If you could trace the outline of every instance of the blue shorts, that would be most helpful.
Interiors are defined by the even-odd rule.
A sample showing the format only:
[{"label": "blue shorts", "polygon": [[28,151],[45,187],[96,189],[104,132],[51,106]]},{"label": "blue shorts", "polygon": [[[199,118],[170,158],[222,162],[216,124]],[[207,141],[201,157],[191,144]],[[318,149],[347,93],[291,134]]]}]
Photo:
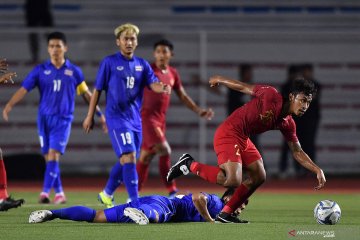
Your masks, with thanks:
[{"label": "blue shorts", "polygon": [[54,149],[58,151],[62,154],[64,154],[69,138],[71,130],[72,117],[67,117],[52,115],[38,115],[38,132],[40,143],[41,149],[43,154],[47,154],[49,151],[49,149]]},{"label": "blue shorts", "polygon": [[134,152],[136,152],[136,158],[140,157],[139,156],[141,143],[142,141],[142,136],[141,132],[137,132],[129,129],[123,128],[125,129],[115,129],[109,130],[108,134],[109,134],[112,144],[112,146],[118,158],[119,158],[124,154]]},{"label": "blue shorts", "polygon": [[118,205],[114,207],[108,209],[104,209],[104,213],[106,217],[108,223],[132,223],[134,222],[129,218],[130,217],[124,216],[124,209],[128,207],[133,207],[130,201],[130,203]]}]

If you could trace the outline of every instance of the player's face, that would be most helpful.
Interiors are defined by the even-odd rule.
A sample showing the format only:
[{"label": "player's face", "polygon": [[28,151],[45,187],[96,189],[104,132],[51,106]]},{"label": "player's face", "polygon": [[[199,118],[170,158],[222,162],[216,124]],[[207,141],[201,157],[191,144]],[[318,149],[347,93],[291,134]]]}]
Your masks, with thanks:
[{"label": "player's face", "polygon": [[134,33],[129,31],[125,31],[121,33],[119,37],[116,41],[117,46],[119,46],[121,53],[126,57],[131,58],[133,55],[136,48],[138,44],[137,37],[136,33]]},{"label": "player's face", "polygon": [[67,51],[67,47],[62,40],[58,39],[51,39],[48,43],[48,52],[52,60],[60,60],[64,59],[65,54]]},{"label": "player's face", "polygon": [[169,65],[170,60],[172,57],[172,52],[168,46],[163,45],[159,45],[155,48],[154,52],[154,56],[156,65],[161,67],[165,67]]},{"label": "player's face", "polygon": [[309,107],[312,100],[312,95],[309,95],[309,96],[302,93],[300,93],[295,96],[292,94],[291,93],[289,97],[290,101],[290,112],[295,115],[297,116],[301,116],[306,112]]}]

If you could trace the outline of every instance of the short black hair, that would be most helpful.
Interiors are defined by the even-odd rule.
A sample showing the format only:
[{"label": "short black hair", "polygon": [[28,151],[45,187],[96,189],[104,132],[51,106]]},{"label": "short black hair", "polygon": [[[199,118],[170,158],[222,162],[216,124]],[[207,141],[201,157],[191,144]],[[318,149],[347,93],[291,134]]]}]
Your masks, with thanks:
[{"label": "short black hair", "polygon": [[302,77],[297,77],[293,82],[291,86],[289,94],[290,93],[296,95],[300,93],[302,93],[307,96],[312,95],[313,99],[315,97],[317,90],[313,80],[307,79],[306,79]]},{"label": "short black hair", "polygon": [[57,39],[63,41],[63,42],[66,46],[67,42],[66,37],[64,33],[62,32],[53,32],[49,34],[47,38],[47,42],[49,43],[49,41],[53,39]]},{"label": "short black hair", "polygon": [[231,195],[232,196],[234,194],[235,190],[235,188],[228,188],[224,193],[221,198],[221,200],[225,205],[224,199],[225,197]]},{"label": "short black hair", "polygon": [[166,39],[162,39],[154,43],[154,50],[155,50],[157,46],[161,45],[169,47],[169,48],[172,52],[174,50],[174,46],[171,41],[170,41]]}]

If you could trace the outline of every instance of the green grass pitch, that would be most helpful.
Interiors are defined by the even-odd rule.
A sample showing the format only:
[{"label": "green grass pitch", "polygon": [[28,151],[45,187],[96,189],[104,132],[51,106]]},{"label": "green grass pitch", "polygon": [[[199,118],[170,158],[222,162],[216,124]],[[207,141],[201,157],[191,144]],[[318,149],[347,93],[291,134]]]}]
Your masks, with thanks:
[{"label": "green grass pitch", "polygon": [[[187,239],[191,240],[206,239],[210,240],[217,239],[237,239],[242,240],[249,239],[253,240],[262,239],[324,239],[324,233],[329,234],[326,239],[360,239],[360,194],[302,194],[268,193],[257,193],[252,197],[249,205],[242,215],[243,219],[249,220],[251,224],[221,224],[199,223],[177,223],[153,224],[142,226],[131,224],[94,224],[61,220],[56,220],[40,224],[28,224],[28,217],[31,211],[41,209],[51,209],[60,207],[53,205],[41,205],[37,203],[38,192],[12,192],[16,198],[25,198],[26,202],[21,208],[12,209],[7,212],[0,212],[0,239],[23,240],[37,239],[68,240],[74,239],[78,240],[83,239],[90,240],[94,239],[103,240],[117,239],[130,240],[150,239],[165,240]],[[325,226],[317,224],[313,217],[313,209],[317,202],[325,199],[331,199],[337,201],[342,210],[342,216],[340,222],[333,226]],[[101,206],[97,201],[97,192],[67,192],[69,203],[61,206],[85,205],[99,210]],[[125,202],[125,194],[117,194],[116,198],[117,202]],[[295,237],[288,233],[295,229]]]}]

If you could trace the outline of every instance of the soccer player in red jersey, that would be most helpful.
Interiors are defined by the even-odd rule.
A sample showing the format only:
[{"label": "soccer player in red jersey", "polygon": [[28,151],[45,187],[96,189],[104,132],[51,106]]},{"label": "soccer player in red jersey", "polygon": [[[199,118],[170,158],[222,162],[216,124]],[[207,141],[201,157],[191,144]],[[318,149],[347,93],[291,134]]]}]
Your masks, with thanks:
[{"label": "soccer player in red jersey", "polygon": [[[174,181],[167,182],[166,176],[170,168],[170,159],[171,149],[165,135],[166,127],[166,114],[170,101],[170,95],[166,94],[161,94],[155,93],[150,90],[145,88],[142,108],[141,112],[142,116],[142,129],[143,139],[140,156],[137,166],[137,170],[139,177],[139,191],[140,191],[148,176],[149,164],[156,154],[160,156],[159,163],[159,170],[161,178],[169,193],[169,196],[173,196],[178,191]],[[157,78],[163,83],[169,85],[175,92],[183,104],[200,116],[209,120],[214,116],[212,109],[204,109],[200,107],[188,96],[183,87],[177,70],[169,65],[170,61],[173,56],[173,44],[169,41],[164,39],[154,43],[154,52],[153,54],[156,62],[151,65]]]},{"label": "soccer player in red jersey", "polygon": [[[211,87],[222,84],[234,90],[253,96],[253,99],[233,112],[218,128],[215,134],[214,141],[214,149],[217,155],[218,161],[218,166],[212,166],[196,162],[188,153],[181,156],[179,160],[170,170],[167,177],[168,181],[172,181],[173,179],[182,175],[186,175],[191,172],[210,182],[218,184],[228,188],[235,187],[236,189],[234,194],[230,201],[226,204],[215,220],[219,222],[228,223],[234,222],[241,223],[244,222],[231,214],[247,200],[266,179],[266,174],[261,155],[249,138],[250,135],[262,133],[266,131],[278,129],[284,136],[295,159],[304,167],[316,174],[318,182],[317,190],[323,188],[326,181],[323,171],[316,165],[302,149],[296,134],[296,125],[291,115],[301,116],[306,112],[316,92],[316,89],[312,81],[301,78],[296,79],[287,96],[282,96],[275,88],[265,85],[253,85],[219,76],[212,76],[209,82]],[[243,180],[243,169],[247,172],[248,178]]]},{"label": "soccer player in red jersey", "polygon": [[[7,188],[7,177],[6,170],[2,155],[2,151],[0,147],[0,211],[7,211],[7,210],[12,208],[16,208],[20,206],[24,203],[24,200],[22,199],[15,200],[8,195]],[[13,77],[17,77],[15,72],[7,72],[8,68],[8,65],[6,60],[4,59],[0,59],[0,73],[3,75],[0,75],[0,83],[6,83],[9,81],[13,83]]]}]

